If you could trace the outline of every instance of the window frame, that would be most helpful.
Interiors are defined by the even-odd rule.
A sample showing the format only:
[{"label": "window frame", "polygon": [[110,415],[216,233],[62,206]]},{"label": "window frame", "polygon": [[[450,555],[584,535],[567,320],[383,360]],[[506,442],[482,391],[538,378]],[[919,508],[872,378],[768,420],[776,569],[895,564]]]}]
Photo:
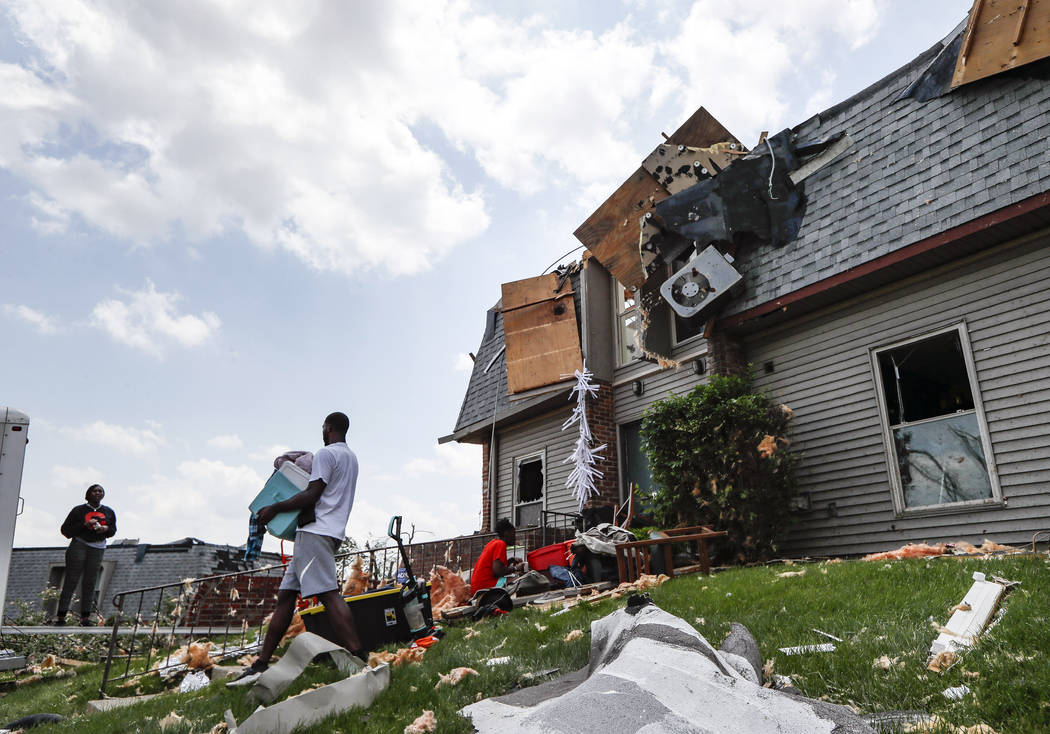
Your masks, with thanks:
[{"label": "window frame", "polygon": [[[532,527],[530,526],[519,526],[518,508],[540,505],[540,515],[537,525],[542,526],[543,521],[542,512],[547,509],[548,491],[548,482],[546,448],[515,457],[513,466],[512,491],[512,516],[515,526],[522,527]],[[528,502],[518,502],[519,490],[520,465],[537,459],[540,461],[543,478],[541,499]]]},{"label": "window frame", "polygon": [[621,322],[628,314],[632,313],[641,318],[638,302],[637,294],[635,294],[634,305],[629,307],[625,306],[624,292],[625,287],[610,274],[610,278],[612,282],[612,305],[615,340],[615,364],[618,369],[635,364],[644,358],[639,347],[638,354],[625,361],[622,358],[626,347],[624,343],[625,329],[621,327]]},{"label": "window frame", "polygon": [[[886,459],[886,469],[890,483],[893,506],[896,517],[926,516],[967,512],[979,509],[995,509],[1005,506],[993,451],[967,328],[964,320],[949,326],[926,332],[916,336],[869,348],[869,362],[874,383]],[[974,405],[973,412],[976,416],[992,493],[992,497],[926,506],[906,507],[893,434],[894,428],[904,425],[918,425],[959,413],[949,413],[939,416],[901,424],[891,425],[885,397],[885,390],[878,358],[881,353],[953,332],[957,332]]]}]

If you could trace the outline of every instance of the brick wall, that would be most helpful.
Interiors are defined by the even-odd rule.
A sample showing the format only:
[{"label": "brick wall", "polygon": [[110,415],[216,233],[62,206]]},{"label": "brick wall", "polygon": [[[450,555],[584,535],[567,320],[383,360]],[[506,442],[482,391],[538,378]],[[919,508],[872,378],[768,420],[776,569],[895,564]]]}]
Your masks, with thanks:
[{"label": "brick wall", "polygon": [[707,338],[712,365],[712,373],[720,375],[744,375],[747,370],[747,361],[742,342],[729,333],[716,327],[712,331]]},{"label": "brick wall", "polygon": [[614,414],[613,392],[611,384],[598,382],[599,389],[596,395],[588,400],[587,407],[588,423],[592,433],[594,446],[599,446],[604,443],[606,447],[601,453],[605,460],[600,463],[600,470],[604,475],[594,481],[600,494],[589,501],[585,507],[592,508],[619,504],[619,487],[617,441],[617,435]]},{"label": "brick wall", "polygon": [[[112,564],[112,573],[99,599],[99,612],[106,617],[113,611],[112,597],[117,593],[239,570],[246,567],[241,560],[243,550],[235,547],[191,541],[159,545],[129,543],[109,546],[103,555],[103,565]],[[27,603],[36,611],[43,610],[39,595],[47,587],[51,568],[64,565],[65,546],[59,547],[13,548],[8,582],[5,618],[14,621],[18,601]],[[152,615],[160,595],[155,592],[142,598],[142,613]],[[258,565],[280,562],[276,554],[264,554]]]},{"label": "brick wall", "polygon": [[482,512],[480,530],[483,534],[494,530],[491,526],[491,500],[489,490],[489,475],[490,441],[485,441],[482,446]]}]

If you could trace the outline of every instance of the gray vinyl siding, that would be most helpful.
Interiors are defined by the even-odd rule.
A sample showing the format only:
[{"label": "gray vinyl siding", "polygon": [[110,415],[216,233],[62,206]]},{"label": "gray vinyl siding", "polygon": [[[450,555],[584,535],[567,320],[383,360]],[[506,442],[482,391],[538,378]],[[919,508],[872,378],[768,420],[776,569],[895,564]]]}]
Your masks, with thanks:
[{"label": "gray vinyl siding", "polygon": [[618,425],[635,421],[640,419],[644,410],[651,404],[672,394],[682,395],[690,391],[697,385],[707,380],[707,375],[695,375],[693,364],[690,362],[677,368],[663,369],[639,378],[644,386],[644,393],[640,396],[636,396],[633,391],[633,381],[614,385],[614,421]]},{"label": "gray vinyl siding", "polygon": [[[1050,299],[1050,237],[1046,232],[911,278],[801,319],[748,337],[745,347],[756,373],[756,388],[796,411],[792,430],[793,450],[801,452],[800,490],[811,495],[812,510],[797,514],[798,522],[780,547],[786,555],[818,555],[864,553],[896,547],[905,542],[963,540],[979,543],[984,536],[1005,543],[1029,543],[1035,530],[1050,528]],[[869,353],[873,349],[960,323],[964,321],[972,346],[972,355],[1003,496],[1008,505],[956,513],[898,518],[892,504],[888,464]],[[765,375],[765,363],[772,362],[774,371]]]},{"label": "gray vinyl siding", "polygon": [[534,454],[541,451],[545,451],[545,470],[544,483],[545,509],[562,512],[575,512],[577,508],[565,483],[571,468],[564,460],[571,452],[579,431],[574,427],[562,431],[561,426],[571,413],[569,407],[514,426],[498,433],[497,518],[513,518],[513,497],[515,462],[517,458]]}]

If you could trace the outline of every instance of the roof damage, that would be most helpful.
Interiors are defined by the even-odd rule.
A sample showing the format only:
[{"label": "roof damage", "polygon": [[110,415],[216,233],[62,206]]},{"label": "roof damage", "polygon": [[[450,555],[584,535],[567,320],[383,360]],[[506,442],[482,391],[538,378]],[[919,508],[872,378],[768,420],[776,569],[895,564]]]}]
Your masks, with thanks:
[{"label": "roof damage", "polygon": [[568,280],[568,271],[502,284],[502,301],[506,346],[508,390],[511,394],[558,383],[572,378],[574,372],[582,367],[580,340],[573,300],[574,291]]},{"label": "roof damage", "polygon": [[[982,0],[969,17],[933,47],[869,87],[789,129],[759,139],[750,150],[702,107],[640,159],[640,165],[573,233],[587,249],[588,266],[600,264],[623,288],[624,298],[612,300],[631,304],[637,327],[622,332],[637,335],[637,348],[623,347],[629,358],[641,355],[664,366],[675,365],[675,355],[692,356],[696,343],[681,349],[682,333],[709,337],[719,329],[755,329],[855,292],[859,284],[893,282],[893,263],[980,216],[990,216],[1008,206],[1040,207],[1050,164],[1044,145],[1050,92],[1043,80],[1050,77],[1050,27],[1046,14],[1050,1],[1002,3]],[[582,282],[577,274],[564,287],[573,289],[576,329],[554,323],[552,300],[542,321],[551,338],[520,340],[521,354],[511,343],[542,324],[511,324],[530,309],[543,310],[539,300],[517,308],[504,301],[490,312],[454,436],[477,438],[495,421],[533,413],[561,394],[578,346],[590,365],[615,333],[596,335],[596,319],[584,320]],[[965,80],[953,87],[958,67],[971,71],[1007,27],[1014,29],[1005,45],[999,44],[998,74]],[[975,230],[972,239],[930,255],[936,261],[1009,235],[1007,224],[998,231]],[[539,366],[546,360],[566,359],[566,364]],[[501,358],[507,325],[507,359]],[[610,294],[596,289],[587,299]],[[918,258],[906,268],[922,268]]]}]

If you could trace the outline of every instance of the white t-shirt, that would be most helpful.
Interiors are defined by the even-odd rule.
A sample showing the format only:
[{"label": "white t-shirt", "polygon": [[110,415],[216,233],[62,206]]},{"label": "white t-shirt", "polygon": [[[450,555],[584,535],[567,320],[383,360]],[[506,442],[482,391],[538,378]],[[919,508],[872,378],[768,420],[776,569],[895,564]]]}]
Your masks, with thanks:
[{"label": "white t-shirt", "polygon": [[344,537],[349,515],[354,501],[358,471],[358,461],[356,456],[349,448],[345,442],[336,442],[322,448],[314,455],[312,473],[309,481],[320,479],[327,485],[314,507],[315,521],[298,529],[312,533],[337,538],[341,541]]}]

